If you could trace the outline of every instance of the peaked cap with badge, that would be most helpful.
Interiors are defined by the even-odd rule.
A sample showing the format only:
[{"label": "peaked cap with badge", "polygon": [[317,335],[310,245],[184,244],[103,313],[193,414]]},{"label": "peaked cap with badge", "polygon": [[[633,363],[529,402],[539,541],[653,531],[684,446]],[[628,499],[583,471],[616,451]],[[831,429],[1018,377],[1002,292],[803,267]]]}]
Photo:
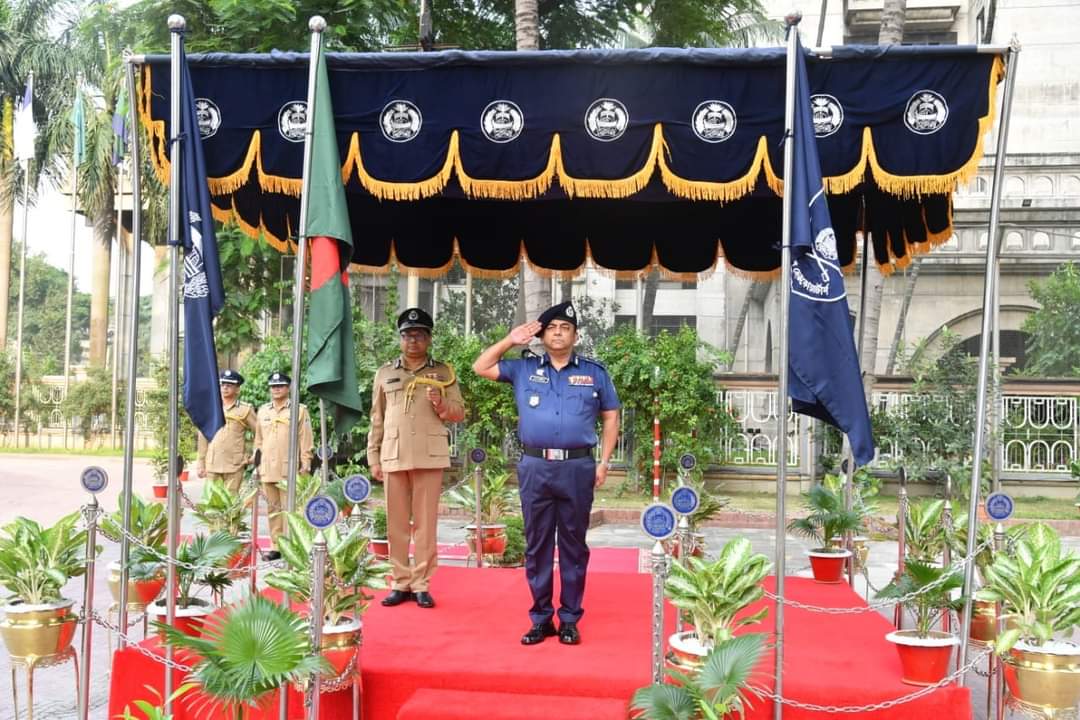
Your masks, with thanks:
[{"label": "peaked cap with badge", "polygon": [[224,369],[219,376],[219,383],[226,384],[233,384],[239,386],[245,383],[245,378],[238,372],[232,369]]},{"label": "peaked cap with badge", "polygon": [[555,320],[564,320],[572,324],[576,330],[578,326],[576,309],[575,311],[571,301],[566,301],[553,306],[545,311],[539,316],[538,321],[541,325],[541,329],[536,334],[537,337],[541,337],[544,331],[551,322]]},{"label": "peaked cap with badge", "polygon": [[283,372],[279,371],[274,371],[269,375],[267,383],[269,387],[288,385],[292,384],[290,376]]},{"label": "peaked cap with badge", "polygon": [[415,328],[421,328],[426,330],[430,333],[433,329],[434,321],[429,313],[420,308],[408,308],[400,314],[397,320],[397,327],[399,331]]}]

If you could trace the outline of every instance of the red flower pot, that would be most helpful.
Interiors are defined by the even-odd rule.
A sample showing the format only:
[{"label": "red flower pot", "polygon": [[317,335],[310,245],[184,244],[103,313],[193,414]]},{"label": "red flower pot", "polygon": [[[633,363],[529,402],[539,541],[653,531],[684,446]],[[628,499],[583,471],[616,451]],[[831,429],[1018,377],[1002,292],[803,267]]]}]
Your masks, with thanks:
[{"label": "red flower pot", "polygon": [[[172,626],[184,634],[194,637],[201,636],[203,626],[207,618],[213,610],[207,602],[199,600],[193,600],[189,607],[183,608],[178,605],[175,610],[174,620]],[[159,600],[147,606],[147,613],[154,622],[165,623],[167,612],[164,600]],[[159,630],[159,636],[163,635]]]},{"label": "red flower pot", "polygon": [[847,558],[851,557],[851,552],[846,550],[832,551],[828,552],[819,548],[808,552],[815,581],[823,583],[837,583],[842,582],[844,569]]},{"label": "red flower pot", "polygon": [[389,544],[387,539],[371,539],[369,542],[369,547],[376,558],[386,560],[389,556]]},{"label": "red flower pot", "polygon": [[183,482],[188,481],[189,477],[189,471],[185,470],[179,473],[179,480]]},{"label": "red flower pot", "polygon": [[153,497],[161,499],[167,498],[168,490],[168,485],[162,484],[155,484],[152,486],[153,492]]},{"label": "red flower pot", "polygon": [[947,633],[934,631],[927,637],[921,639],[914,630],[891,632],[885,637],[896,645],[902,668],[902,683],[920,686],[935,685],[948,675],[954,646],[959,642],[957,638]]}]

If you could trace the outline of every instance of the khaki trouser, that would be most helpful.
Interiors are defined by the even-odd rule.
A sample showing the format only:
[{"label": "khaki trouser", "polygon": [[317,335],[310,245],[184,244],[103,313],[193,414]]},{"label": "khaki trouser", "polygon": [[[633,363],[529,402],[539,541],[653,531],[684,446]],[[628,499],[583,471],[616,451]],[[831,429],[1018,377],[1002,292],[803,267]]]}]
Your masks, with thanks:
[{"label": "khaki trouser", "polygon": [[285,500],[280,489],[276,483],[270,482],[261,482],[261,488],[262,492],[267,501],[267,514],[272,548],[277,549],[277,539],[284,531],[285,523],[284,516],[280,514],[285,508]]},{"label": "khaki trouser", "polygon": [[228,473],[222,473],[208,472],[206,477],[210,480],[219,480],[224,482],[228,491],[234,495],[238,494],[243,483],[244,475],[244,469],[242,468],[236,471]]},{"label": "khaki trouser", "polygon": [[[437,566],[437,547],[436,543],[438,506],[443,476],[443,469],[420,469],[388,473],[385,482],[387,509],[387,527],[390,555],[393,568],[392,589],[417,592],[428,591],[430,579]],[[410,518],[414,524],[412,533],[415,543],[415,551],[412,567],[409,561],[410,531]]]}]

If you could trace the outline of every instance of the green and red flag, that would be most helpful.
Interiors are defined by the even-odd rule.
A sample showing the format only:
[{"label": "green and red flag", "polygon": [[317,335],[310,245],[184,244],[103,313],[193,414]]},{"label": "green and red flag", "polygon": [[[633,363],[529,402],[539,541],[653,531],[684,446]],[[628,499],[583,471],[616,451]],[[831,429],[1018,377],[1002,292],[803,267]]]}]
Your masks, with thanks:
[{"label": "green and red flag", "polygon": [[348,282],[348,269],[352,254],[352,234],[349,220],[325,57],[320,51],[317,69],[314,116],[312,122],[310,180],[308,186],[307,226],[303,233],[310,241],[311,257],[311,289],[308,319],[308,390],[334,407],[335,433],[341,437],[360,417],[362,410],[356,375],[352,338],[351,301]]}]

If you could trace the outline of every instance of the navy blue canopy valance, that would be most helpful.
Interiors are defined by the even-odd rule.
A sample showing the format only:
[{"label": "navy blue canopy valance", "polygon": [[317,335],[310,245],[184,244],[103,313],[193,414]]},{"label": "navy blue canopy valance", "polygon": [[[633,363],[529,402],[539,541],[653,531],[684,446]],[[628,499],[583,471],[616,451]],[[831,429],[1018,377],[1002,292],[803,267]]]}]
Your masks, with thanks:
[{"label": "navy blue canopy valance", "polygon": [[[659,266],[672,276],[706,272],[722,257],[739,272],[767,275],[778,267],[781,214],[785,54],[780,50],[646,50],[519,53],[479,52],[328,54],[329,80],[355,241],[354,263],[376,270],[393,261],[431,275],[446,270],[456,257],[474,272],[495,276],[515,273],[522,257],[541,270],[572,273],[591,261],[627,276]],[[876,258],[886,273],[952,234],[951,191],[975,173],[993,114],[995,89],[1005,70],[1001,57],[968,47],[894,48],[844,46],[827,57],[807,55],[815,130],[842,262],[852,263],[856,231],[871,230]],[[188,56],[215,214],[283,248],[297,232],[308,71],[307,54]],[[139,106],[155,169],[168,180],[169,58],[150,56],[142,73]]]}]

